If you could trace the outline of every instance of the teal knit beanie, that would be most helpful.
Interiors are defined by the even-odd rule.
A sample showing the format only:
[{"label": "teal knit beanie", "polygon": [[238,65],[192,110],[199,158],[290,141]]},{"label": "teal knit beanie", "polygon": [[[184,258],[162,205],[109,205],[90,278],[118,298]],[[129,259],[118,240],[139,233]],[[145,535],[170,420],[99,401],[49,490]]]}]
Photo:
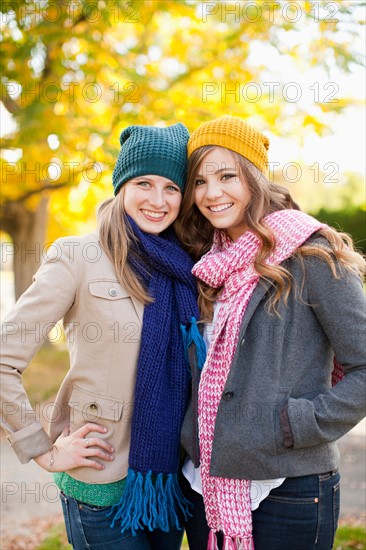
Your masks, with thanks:
[{"label": "teal knit beanie", "polygon": [[187,146],[189,135],[187,128],[180,122],[166,128],[137,125],[127,127],[121,134],[120,139],[121,149],[114,169],[112,178],[115,196],[124,183],[138,176],[151,175],[158,175],[169,179],[178,185],[182,191],[184,190],[187,168]]}]

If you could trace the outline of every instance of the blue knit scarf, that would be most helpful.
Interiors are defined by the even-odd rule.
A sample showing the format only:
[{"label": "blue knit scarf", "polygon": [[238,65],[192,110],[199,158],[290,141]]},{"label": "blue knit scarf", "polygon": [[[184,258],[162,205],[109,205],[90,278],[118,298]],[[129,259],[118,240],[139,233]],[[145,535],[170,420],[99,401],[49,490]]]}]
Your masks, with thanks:
[{"label": "blue knit scarf", "polygon": [[172,524],[180,528],[179,516],[188,519],[190,504],[184,497],[178,484],[179,452],[180,431],[187,404],[190,382],[190,373],[183,340],[201,338],[197,329],[191,336],[189,328],[198,317],[196,282],[191,273],[193,263],[189,255],[182,250],[173,230],[169,229],[158,236],[143,232],[131,218],[127,216],[133,235],[128,262],[155,302],[145,306],[144,311],[140,353],[138,361],[134,405],[131,428],[131,442],[129,456],[129,468],[125,488],[120,501],[110,513],[115,513],[112,525],[120,519],[122,532],[130,528],[134,536],[137,529],[160,529],[167,532]]}]

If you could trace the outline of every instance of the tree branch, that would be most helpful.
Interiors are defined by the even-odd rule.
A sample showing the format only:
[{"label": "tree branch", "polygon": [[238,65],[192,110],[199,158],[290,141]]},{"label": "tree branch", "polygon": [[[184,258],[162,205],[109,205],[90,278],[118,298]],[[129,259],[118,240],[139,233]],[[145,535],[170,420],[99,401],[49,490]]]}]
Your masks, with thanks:
[{"label": "tree branch", "polygon": [[10,200],[5,202],[3,206],[8,205],[21,203],[23,202],[32,196],[36,195],[48,190],[54,190],[66,187],[68,186],[68,182],[62,182],[64,183],[54,184],[48,184],[44,183],[40,188],[32,190],[29,191],[15,200]]},{"label": "tree branch", "polygon": [[2,100],[3,104],[10,114],[14,115],[18,114],[21,110],[21,109],[17,103],[17,102],[12,99],[5,88],[5,92],[4,96]]}]

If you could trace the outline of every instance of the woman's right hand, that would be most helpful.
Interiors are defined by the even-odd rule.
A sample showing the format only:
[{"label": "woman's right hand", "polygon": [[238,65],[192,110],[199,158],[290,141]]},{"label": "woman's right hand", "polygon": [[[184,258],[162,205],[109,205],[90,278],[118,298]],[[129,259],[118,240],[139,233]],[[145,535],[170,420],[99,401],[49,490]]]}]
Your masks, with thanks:
[{"label": "woman's right hand", "polygon": [[58,472],[64,472],[79,467],[88,467],[100,470],[105,469],[104,465],[90,457],[98,457],[108,461],[114,460],[114,448],[104,440],[97,437],[86,438],[90,432],[97,432],[105,434],[108,429],[98,424],[88,423],[69,435],[69,428],[65,428],[62,433],[55,442],[52,449],[44,454],[34,458],[35,462],[47,471]]}]

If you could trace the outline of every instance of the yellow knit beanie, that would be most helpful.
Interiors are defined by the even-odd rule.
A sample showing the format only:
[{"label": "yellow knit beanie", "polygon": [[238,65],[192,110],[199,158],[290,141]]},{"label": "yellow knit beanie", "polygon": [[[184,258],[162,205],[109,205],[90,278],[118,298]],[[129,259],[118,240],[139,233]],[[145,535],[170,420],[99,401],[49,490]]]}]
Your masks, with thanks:
[{"label": "yellow knit beanie", "polygon": [[208,145],[214,145],[223,147],[240,154],[245,157],[250,161],[260,170],[266,175],[268,171],[268,159],[269,139],[264,135],[243,121],[240,117],[224,116],[203,124],[196,130],[192,133],[188,142],[188,156],[190,157],[194,151],[201,147]]}]

